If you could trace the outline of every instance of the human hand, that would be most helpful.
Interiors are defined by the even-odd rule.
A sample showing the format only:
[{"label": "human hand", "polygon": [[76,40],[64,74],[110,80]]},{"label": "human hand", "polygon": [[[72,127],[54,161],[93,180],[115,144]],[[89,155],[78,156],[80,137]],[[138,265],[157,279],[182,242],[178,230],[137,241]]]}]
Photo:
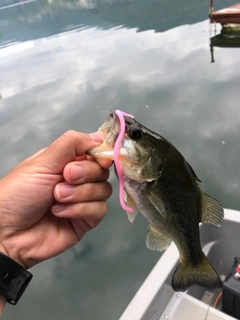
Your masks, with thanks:
[{"label": "human hand", "polygon": [[106,181],[108,179],[111,162],[104,162],[100,164],[85,155],[86,151],[101,143],[101,133],[86,134],[73,131],[68,131],[46,148],[22,162],[0,181],[0,250],[27,269],[40,262],[63,252],[80,241],[86,232],[97,226],[104,216],[107,210],[106,200],[110,197],[112,190],[110,183]]}]

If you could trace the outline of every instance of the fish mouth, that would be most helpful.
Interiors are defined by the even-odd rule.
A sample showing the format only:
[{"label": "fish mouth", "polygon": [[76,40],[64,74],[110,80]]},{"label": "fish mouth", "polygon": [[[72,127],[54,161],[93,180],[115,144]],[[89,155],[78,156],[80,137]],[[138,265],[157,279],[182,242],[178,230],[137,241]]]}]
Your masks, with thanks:
[{"label": "fish mouth", "polygon": [[117,117],[116,116],[115,112],[113,110],[109,115],[105,121],[101,126],[98,131],[100,131],[106,134],[106,135],[110,133],[111,133],[111,132],[114,128],[115,122]]},{"label": "fish mouth", "polygon": [[97,159],[112,160],[113,162],[114,158],[114,147],[115,143],[120,131],[120,122],[114,111],[112,111],[106,120],[99,129],[98,131],[103,133],[104,134],[103,143],[100,145],[94,148],[87,151],[87,154]]}]

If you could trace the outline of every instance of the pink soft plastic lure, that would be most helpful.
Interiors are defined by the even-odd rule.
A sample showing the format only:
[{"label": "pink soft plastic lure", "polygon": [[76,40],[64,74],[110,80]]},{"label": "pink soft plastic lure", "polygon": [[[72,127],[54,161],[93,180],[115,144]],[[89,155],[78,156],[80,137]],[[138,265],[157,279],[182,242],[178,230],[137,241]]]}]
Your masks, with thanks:
[{"label": "pink soft plastic lure", "polygon": [[134,212],[134,210],[126,205],[124,199],[124,186],[122,169],[119,160],[119,153],[121,146],[122,141],[124,137],[125,131],[125,121],[124,116],[130,117],[130,118],[134,119],[134,116],[123,112],[119,110],[116,110],[115,113],[119,119],[120,123],[120,132],[117,139],[116,140],[114,148],[114,159],[116,170],[118,175],[119,183],[119,197],[122,208],[128,212]]}]

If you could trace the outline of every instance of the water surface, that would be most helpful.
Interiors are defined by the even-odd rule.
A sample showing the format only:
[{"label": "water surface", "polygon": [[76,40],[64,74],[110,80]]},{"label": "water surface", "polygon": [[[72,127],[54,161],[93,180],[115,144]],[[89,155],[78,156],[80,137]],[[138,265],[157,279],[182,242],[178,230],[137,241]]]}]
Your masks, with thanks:
[{"label": "water surface", "polygon": [[[239,108],[240,58],[239,49],[227,48],[214,48],[215,62],[211,64],[209,24],[207,20],[208,1],[187,1],[184,6],[178,1],[160,1],[156,6],[156,1],[50,1],[34,1],[20,5],[13,1],[2,1],[0,9],[0,142],[0,177],[4,176],[12,167],[28,156],[47,145],[65,131],[71,129],[86,132],[95,131],[107,117],[106,111],[121,109],[134,115],[138,121],[167,138],[181,151],[203,182],[204,191],[219,200],[224,207],[239,209],[239,187],[240,169],[239,138],[240,117]],[[78,245],[59,256],[33,268],[33,281],[16,307],[7,306],[3,319],[47,319],[77,319],[96,320],[117,319],[161,255],[146,249],[145,242],[147,223],[139,214],[132,226],[119,205],[117,181],[113,173],[110,179],[115,192],[109,201],[108,214],[100,226],[88,234]],[[218,1],[218,7],[230,5],[229,1]]]}]

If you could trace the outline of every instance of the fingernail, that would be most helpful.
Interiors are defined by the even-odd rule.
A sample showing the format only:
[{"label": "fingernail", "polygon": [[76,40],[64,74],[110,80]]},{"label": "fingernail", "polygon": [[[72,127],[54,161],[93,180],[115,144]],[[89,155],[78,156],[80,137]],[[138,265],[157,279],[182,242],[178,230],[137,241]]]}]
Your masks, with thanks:
[{"label": "fingernail", "polygon": [[103,141],[104,136],[105,136],[103,132],[98,131],[96,132],[88,134],[91,136],[91,137],[93,141],[102,143]]},{"label": "fingernail", "polygon": [[60,184],[56,186],[56,192],[58,196],[59,199],[63,199],[68,197],[72,195],[74,192],[74,187],[70,185],[64,184]]},{"label": "fingernail", "polygon": [[84,167],[82,165],[78,165],[74,164],[73,166],[72,164],[71,171],[71,177],[73,181],[79,180],[83,178],[84,174]]},{"label": "fingernail", "polygon": [[52,212],[55,214],[62,213],[67,209],[67,205],[61,204],[56,204],[52,206]]}]

